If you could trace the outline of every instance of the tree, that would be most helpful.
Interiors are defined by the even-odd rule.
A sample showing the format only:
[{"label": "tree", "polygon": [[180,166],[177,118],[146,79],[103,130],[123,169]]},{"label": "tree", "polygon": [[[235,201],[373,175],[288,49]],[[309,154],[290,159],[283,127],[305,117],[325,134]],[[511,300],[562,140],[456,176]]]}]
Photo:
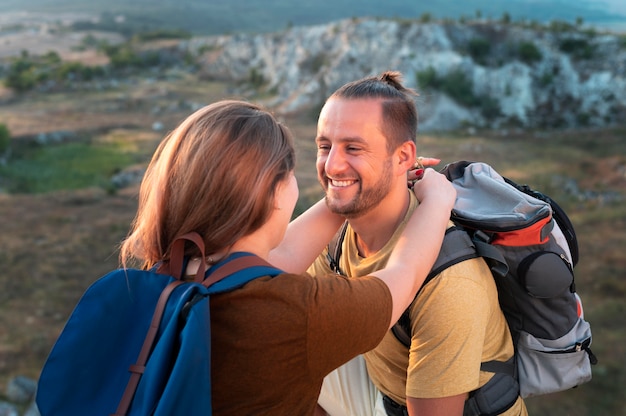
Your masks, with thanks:
[{"label": "tree", "polygon": [[419,19],[421,23],[430,23],[433,19],[432,20],[432,15],[429,13],[425,12],[424,14],[423,12]]},{"label": "tree", "polygon": [[22,54],[22,57],[12,62],[8,69],[5,79],[5,85],[9,88],[13,89],[19,92],[28,90],[34,87],[37,83],[37,77],[35,64],[26,56]]}]

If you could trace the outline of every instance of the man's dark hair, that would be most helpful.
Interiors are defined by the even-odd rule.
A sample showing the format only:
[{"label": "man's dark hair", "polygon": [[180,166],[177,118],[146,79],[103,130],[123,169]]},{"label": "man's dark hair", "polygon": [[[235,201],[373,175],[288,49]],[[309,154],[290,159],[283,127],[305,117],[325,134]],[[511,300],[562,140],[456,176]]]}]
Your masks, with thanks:
[{"label": "man's dark hair", "polygon": [[371,76],[347,83],[334,92],[329,98],[354,99],[381,99],[383,122],[383,130],[388,142],[388,149],[391,151],[406,141],[416,141],[418,118],[415,102],[415,98],[418,94],[413,90],[402,85],[402,73],[395,71],[386,71],[378,76]]}]

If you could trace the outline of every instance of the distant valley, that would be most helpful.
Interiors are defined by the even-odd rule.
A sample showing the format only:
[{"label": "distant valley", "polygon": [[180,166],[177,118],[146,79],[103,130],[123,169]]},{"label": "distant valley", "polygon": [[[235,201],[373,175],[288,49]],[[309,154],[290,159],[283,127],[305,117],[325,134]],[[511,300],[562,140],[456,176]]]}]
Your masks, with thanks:
[{"label": "distant valley", "polygon": [[626,32],[626,3],[622,0],[509,0],[505,1],[475,0],[464,1],[454,0],[440,0],[436,2],[428,2],[405,0],[387,0],[383,2],[375,0],[301,0],[295,3],[283,0],[231,0],[224,2],[197,0],[138,0],[130,2],[119,0],[3,0],[3,12],[14,11],[36,11],[54,14],[69,12],[87,12],[113,19],[116,16],[125,16],[127,26],[149,29],[183,29],[195,34],[250,33],[271,32],[293,26],[320,24],[351,17],[374,17],[414,19],[427,15],[437,19],[454,19],[479,17],[492,20],[499,19],[506,14],[516,21],[534,21],[545,23],[555,20],[573,22],[579,18],[595,28],[616,30]]}]

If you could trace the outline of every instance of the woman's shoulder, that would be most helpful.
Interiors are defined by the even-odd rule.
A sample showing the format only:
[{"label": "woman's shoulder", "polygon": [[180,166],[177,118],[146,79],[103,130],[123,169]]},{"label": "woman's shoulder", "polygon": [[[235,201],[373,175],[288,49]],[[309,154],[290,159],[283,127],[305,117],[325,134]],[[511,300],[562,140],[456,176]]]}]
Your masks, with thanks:
[{"label": "woman's shoulder", "polygon": [[268,276],[259,278],[249,283],[242,289],[241,296],[253,296],[264,297],[268,299],[281,300],[286,305],[290,304],[311,310],[316,310],[331,305],[333,309],[337,311],[344,310],[348,313],[363,309],[363,305],[377,305],[374,309],[378,311],[387,309],[391,310],[392,304],[391,294],[386,284],[378,278],[373,276],[365,276],[357,278],[350,278],[332,273],[317,275],[313,275],[306,273],[298,274],[284,273],[273,277]]},{"label": "woman's shoulder", "polygon": [[366,296],[369,292],[378,297],[385,292],[389,293],[387,286],[382,280],[374,276],[364,276],[357,278],[350,278],[333,273],[317,274],[304,273],[300,274],[283,273],[273,277],[265,277],[258,279],[257,285],[253,284],[249,287],[258,290],[269,290],[277,292],[299,292],[304,293],[312,291],[330,297],[343,296],[346,292],[350,292],[356,295]]}]

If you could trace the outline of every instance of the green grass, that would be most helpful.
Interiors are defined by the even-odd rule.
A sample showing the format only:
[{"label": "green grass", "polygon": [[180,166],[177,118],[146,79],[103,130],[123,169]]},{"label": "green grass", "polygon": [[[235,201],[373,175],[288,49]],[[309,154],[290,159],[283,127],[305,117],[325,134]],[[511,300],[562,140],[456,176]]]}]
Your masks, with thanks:
[{"label": "green grass", "polygon": [[106,188],[110,187],[110,179],[115,173],[137,161],[136,156],[131,153],[123,143],[73,143],[41,146],[37,145],[30,145],[18,150],[5,166],[0,166],[0,177],[5,190],[10,193],[42,193],[60,190],[72,190],[95,186]]}]

